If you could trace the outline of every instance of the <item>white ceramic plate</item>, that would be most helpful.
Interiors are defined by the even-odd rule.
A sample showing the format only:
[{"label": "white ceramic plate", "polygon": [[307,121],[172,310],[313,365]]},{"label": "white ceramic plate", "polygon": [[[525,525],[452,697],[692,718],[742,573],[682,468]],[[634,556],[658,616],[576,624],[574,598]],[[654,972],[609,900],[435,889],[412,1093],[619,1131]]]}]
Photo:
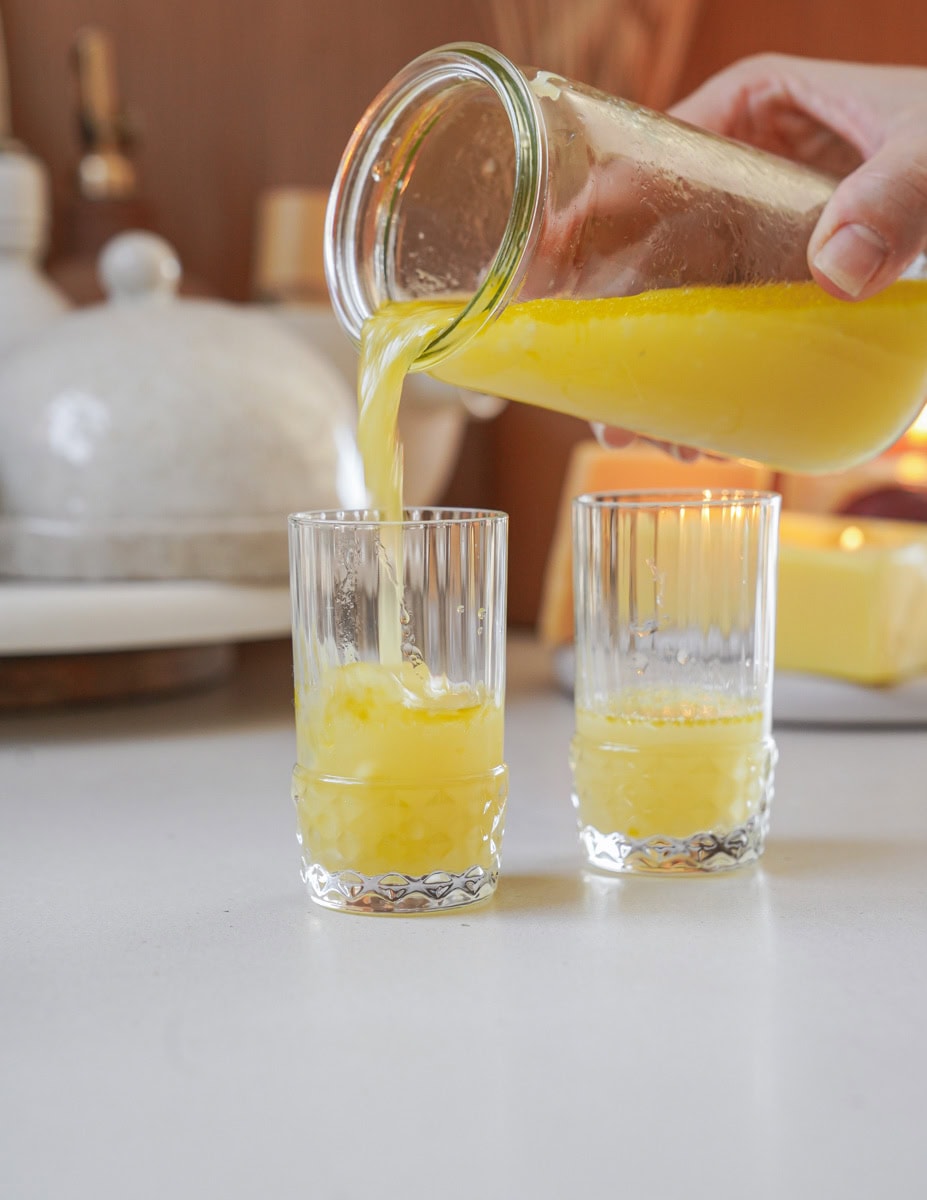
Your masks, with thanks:
[{"label": "white ceramic plate", "polygon": [[[927,676],[892,687],[882,688],[867,687],[824,677],[777,672],[774,684],[773,717],[776,724],[825,726],[830,725],[845,726],[927,725]],[[571,695],[573,689],[574,657],[572,645],[554,651],[553,659],[554,673],[559,685]]]},{"label": "white ceramic plate", "polygon": [[214,644],[265,639],[289,634],[290,628],[289,588],[285,585],[231,584],[208,581],[143,581],[71,583],[2,580],[0,584],[0,656],[43,655]]}]

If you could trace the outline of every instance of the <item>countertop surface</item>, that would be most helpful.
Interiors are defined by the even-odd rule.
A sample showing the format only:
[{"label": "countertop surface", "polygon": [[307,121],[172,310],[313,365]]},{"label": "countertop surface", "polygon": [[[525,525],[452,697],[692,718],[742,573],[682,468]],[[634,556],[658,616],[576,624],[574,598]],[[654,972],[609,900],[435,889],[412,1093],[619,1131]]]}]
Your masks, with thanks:
[{"label": "countertop surface", "polygon": [[370,919],[313,907],[299,883],[289,780],[294,751],[288,645],[276,642],[244,648],[236,678],[211,692],[131,705],[0,718],[0,1193],[6,1200],[420,1198],[511,1200],[599,1194],[638,1198],[859,1198],[927,1195],[927,734],[922,730],[776,730],[781,755],[770,845],[761,867],[712,879],[613,879],[583,875],[569,800],[570,701],[553,688],[546,659],[534,646],[516,639],[510,662],[507,738],[511,785],[502,881],[492,903],[429,917]]}]

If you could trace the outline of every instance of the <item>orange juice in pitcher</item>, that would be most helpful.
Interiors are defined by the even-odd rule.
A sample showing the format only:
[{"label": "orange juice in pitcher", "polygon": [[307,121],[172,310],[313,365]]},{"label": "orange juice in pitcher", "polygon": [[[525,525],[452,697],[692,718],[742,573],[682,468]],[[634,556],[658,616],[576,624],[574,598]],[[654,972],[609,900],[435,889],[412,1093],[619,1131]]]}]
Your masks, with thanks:
[{"label": "orange juice in pitcher", "polygon": [[349,336],[374,348],[418,339],[409,366],[459,385],[794,471],[837,471],[882,450],[915,418],[927,392],[927,281],[908,280],[863,303],[838,302],[811,281],[806,259],[807,241],[835,183],[828,177],[542,71],[520,69],[487,47],[461,43],[428,53],[405,68],[370,106],[345,152],[329,205],[326,253],[328,279],[336,309]]}]

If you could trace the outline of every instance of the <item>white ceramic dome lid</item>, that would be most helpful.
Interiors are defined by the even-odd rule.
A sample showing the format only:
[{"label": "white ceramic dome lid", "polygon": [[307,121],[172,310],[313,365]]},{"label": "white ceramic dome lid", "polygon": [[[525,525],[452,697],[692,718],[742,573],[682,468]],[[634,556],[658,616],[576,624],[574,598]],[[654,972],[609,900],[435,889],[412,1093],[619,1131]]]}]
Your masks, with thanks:
[{"label": "white ceramic dome lid", "polygon": [[268,577],[286,574],[285,519],[288,512],[317,507],[363,505],[365,492],[353,437],[354,399],[346,382],[328,362],[261,313],[224,303],[176,298],[180,269],[172,248],[151,234],[123,234],[104,249],[99,268],[110,302],[58,318],[41,335],[0,362],[0,573],[68,577],[171,576]]}]

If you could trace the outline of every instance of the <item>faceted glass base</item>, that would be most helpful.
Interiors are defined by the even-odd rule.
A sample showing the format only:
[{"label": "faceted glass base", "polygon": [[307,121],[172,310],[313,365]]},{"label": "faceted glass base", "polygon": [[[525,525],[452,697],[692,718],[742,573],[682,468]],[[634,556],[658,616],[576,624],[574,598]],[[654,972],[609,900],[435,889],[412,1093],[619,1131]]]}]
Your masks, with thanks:
[{"label": "faceted glass base", "polygon": [[365,914],[402,914],[444,910],[487,900],[495,892],[498,876],[498,865],[491,870],[476,865],[459,874],[439,870],[423,876],[410,876],[395,872],[374,876],[365,875],[352,871],[330,872],[318,864],[304,862],[300,873],[314,902],[329,908]]},{"label": "faceted glass base", "polygon": [[723,832],[703,831],[684,838],[657,836],[635,839],[618,832],[603,833],[589,825],[580,829],[580,839],[590,865],[597,869],[613,873],[660,874],[673,873],[715,873],[738,868],[756,862],[762,855],[769,826],[768,807],[764,808],[742,825]]}]

